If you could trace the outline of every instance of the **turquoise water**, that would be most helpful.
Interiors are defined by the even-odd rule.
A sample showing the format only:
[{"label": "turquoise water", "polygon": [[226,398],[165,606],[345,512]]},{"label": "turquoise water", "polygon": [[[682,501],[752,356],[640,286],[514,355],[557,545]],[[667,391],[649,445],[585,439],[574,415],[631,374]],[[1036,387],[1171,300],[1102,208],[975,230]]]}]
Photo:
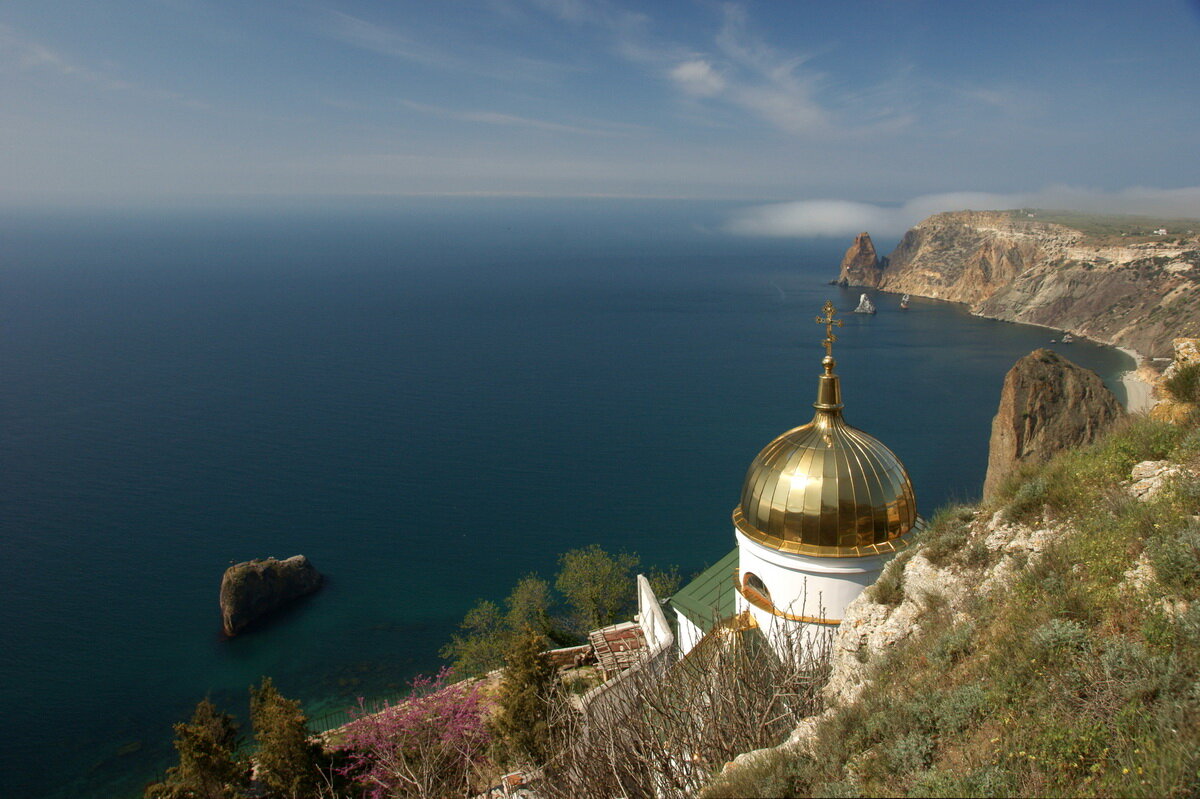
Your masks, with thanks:
[{"label": "turquoise water", "polygon": [[[0,222],[0,474],[0,583],[7,619],[0,636],[0,721],[9,732],[0,755],[0,796],[132,796],[170,760],[170,728],[203,696],[244,715],[247,686],[267,673],[315,714],[400,688],[411,675],[438,667],[437,650],[476,598],[501,598],[524,572],[553,573],[558,553],[590,543],[639,552],[646,564],[677,564],[688,574],[725,554],[733,543],[729,516],[748,462],[769,439],[810,417],[823,333],[813,320],[827,297],[848,312],[858,294],[828,286],[847,241],[746,240],[718,232],[727,207],[711,203],[470,201],[210,213],[24,214]],[[986,444],[1004,373],[1018,357],[1058,336],[1051,331],[973,318],[961,306],[917,299],[902,313],[894,296],[878,295],[875,317],[847,315],[836,349],[849,422],[881,438],[906,462],[924,514],[949,500],[977,496],[986,464]],[[303,552],[330,578],[326,589],[258,633],[229,641],[220,636],[216,589],[229,561]],[[1128,357],[1081,341],[1061,351],[1115,383]]]}]

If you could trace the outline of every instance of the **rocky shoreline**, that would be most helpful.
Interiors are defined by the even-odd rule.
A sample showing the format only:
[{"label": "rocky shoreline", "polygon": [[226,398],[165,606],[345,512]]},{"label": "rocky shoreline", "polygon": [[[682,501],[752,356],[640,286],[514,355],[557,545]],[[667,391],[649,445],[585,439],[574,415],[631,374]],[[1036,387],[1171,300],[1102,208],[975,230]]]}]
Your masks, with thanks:
[{"label": "rocky shoreline", "polygon": [[[1053,213],[1019,211],[964,211],[936,214],[909,230],[890,255],[879,258],[867,233],[860,233],[844,257],[836,283],[968,304],[973,314],[988,318],[1042,326],[1156,358],[1171,357],[1174,337],[1200,335],[1200,239],[1192,231],[1172,236],[1144,235],[1131,220],[1128,233],[1085,231],[1051,221]],[[1144,405],[1143,389],[1132,392]]]}]

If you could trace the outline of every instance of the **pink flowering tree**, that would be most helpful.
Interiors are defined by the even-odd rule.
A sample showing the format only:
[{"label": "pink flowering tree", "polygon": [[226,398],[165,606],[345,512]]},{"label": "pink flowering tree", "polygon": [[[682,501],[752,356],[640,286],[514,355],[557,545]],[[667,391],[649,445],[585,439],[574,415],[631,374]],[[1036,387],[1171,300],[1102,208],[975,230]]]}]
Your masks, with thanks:
[{"label": "pink flowering tree", "polygon": [[340,772],[358,783],[370,799],[403,796],[421,797],[460,796],[467,791],[473,774],[485,763],[490,738],[483,719],[487,706],[480,681],[468,681],[447,685],[448,668],[433,677],[418,677],[412,681],[412,694],[403,701],[374,712],[368,710],[360,697],[356,719],[347,726],[339,746],[347,755],[347,764]]}]

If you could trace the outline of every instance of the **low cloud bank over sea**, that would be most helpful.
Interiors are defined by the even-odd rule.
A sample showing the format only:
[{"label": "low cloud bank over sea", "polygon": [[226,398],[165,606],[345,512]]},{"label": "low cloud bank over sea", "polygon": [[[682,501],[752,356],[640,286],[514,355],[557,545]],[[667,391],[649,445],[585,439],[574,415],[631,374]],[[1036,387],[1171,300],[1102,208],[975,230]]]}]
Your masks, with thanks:
[{"label": "low cloud bank over sea", "polygon": [[852,235],[864,230],[880,236],[897,236],[933,213],[958,210],[998,210],[1016,208],[1039,208],[1100,213],[1131,214],[1182,218],[1200,218],[1200,186],[1171,189],[1132,187],[1112,193],[1068,186],[1050,186],[1037,191],[1020,193],[956,192],[920,195],[898,205],[890,205],[830,199],[808,200],[753,206],[734,212],[726,223],[725,230],[741,235],[791,237]]}]

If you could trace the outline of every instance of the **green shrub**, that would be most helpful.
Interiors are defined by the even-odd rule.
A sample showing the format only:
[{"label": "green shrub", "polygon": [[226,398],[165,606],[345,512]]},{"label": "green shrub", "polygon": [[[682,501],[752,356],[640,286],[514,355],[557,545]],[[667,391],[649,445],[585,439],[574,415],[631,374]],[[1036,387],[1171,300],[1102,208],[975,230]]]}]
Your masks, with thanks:
[{"label": "green shrub", "polygon": [[901,604],[905,597],[903,582],[903,571],[905,563],[912,557],[914,550],[910,548],[900,553],[886,565],[880,576],[870,588],[872,600],[880,604],[895,606]]},{"label": "green shrub", "polygon": [[1088,643],[1088,632],[1079,624],[1073,620],[1055,618],[1042,625],[1034,631],[1033,637],[1036,644],[1047,653],[1056,653],[1082,650]]},{"label": "green shrub", "polygon": [[982,686],[978,684],[966,684],[936,696],[932,703],[936,729],[940,736],[956,734],[965,730],[981,718],[987,705],[987,696]]},{"label": "green shrub", "polygon": [[968,622],[950,628],[934,641],[930,648],[929,657],[931,661],[944,668],[950,668],[963,657],[971,652],[973,648],[973,640],[976,631],[973,623]]},{"label": "green shrub", "polygon": [[1200,529],[1194,523],[1175,535],[1164,535],[1153,538],[1147,543],[1147,554],[1160,582],[1169,589],[1191,596],[1200,588]]},{"label": "green shrub", "polygon": [[891,744],[887,756],[888,763],[891,770],[898,773],[910,773],[922,770],[928,767],[932,760],[935,749],[935,743],[932,736],[922,731],[913,731],[901,737]]},{"label": "green shrub", "polygon": [[1174,374],[1165,380],[1163,384],[1175,398],[1183,402],[1200,402],[1200,363],[1186,365],[1176,370]]},{"label": "green shrub", "polygon": [[922,554],[934,565],[943,566],[961,550],[966,543],[970,528],[970,523],[976,513],[973,508],[961,505],[948,505],[938,510],[934,515],[929,525],[921,536]]},{"label": "green shrub", "polygon": [[1196,427],[1187,432],[1179,441],[1171,454],[1172,460],[1185,461],[1193,461],[1200,460],[1200,427]]},{"label": "green shrub", "polygon": [[1045,475],[1040,474],[1029,478],[1020,483],[1005,511],[1005,518],[1014,521],[1024,521],[1029,520],[1038,514],[1046,504],[1049,491],[1049,483]]}]

